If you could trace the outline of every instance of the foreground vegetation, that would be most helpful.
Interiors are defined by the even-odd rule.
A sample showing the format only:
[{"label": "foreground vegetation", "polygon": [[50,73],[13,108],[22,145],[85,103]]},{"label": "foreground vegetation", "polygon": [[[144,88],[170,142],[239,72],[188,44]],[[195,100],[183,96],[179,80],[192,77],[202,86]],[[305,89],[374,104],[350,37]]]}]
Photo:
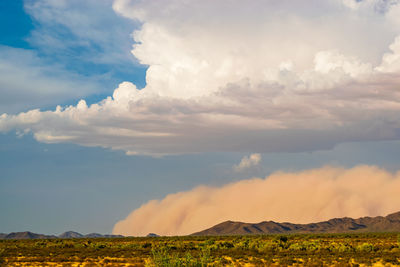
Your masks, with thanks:
[{"label": "foreground vegetation", "polygon": [[400,235],[395,233],[380,233],[378,234],[313,234],[246,236],[209,237],[159,237],[104,239],[61,239],[39,240],[0,240],[0,266],[10,266],[153,266],[261,266],[270,266],[311,265],[368,266],[372,265],[385,266],[400,265]]}]

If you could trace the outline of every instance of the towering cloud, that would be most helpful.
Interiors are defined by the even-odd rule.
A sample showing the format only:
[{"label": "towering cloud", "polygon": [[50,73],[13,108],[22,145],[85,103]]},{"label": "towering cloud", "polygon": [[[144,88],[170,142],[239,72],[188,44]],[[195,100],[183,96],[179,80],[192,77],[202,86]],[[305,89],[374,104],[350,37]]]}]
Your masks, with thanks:
[{"label": "towering cloud", "polygon": [[262,152],[285,151],[307,151],[330,148],[339,142],[374,140],[396,140],[400,138],[400,121],[398,116],[400,99],[398,88],[400,82],[399,51],[400,7],[399,1],[369,0],[301,0],[297,1],[253,0],[249,2],[225,0],[218,1],[138,0],[114,0],[113,9],[120,14],[142,24],[133,34],[135,42],[131,53],[143,64],[148,65],[145,88],[139,91],[133,83],[122,82],[112,96],[88,107],[83,99],[77,106],[59,107],[54,111],[33,110],[16,115],[4,114],[0,117],[0,131],[32,132],[37,140],[44,142],[71,142],[87,146],[98,146],[123,150],[130,154],[148,154],[155,155],[217,151]]},{"label": "towering cloud", "polygon": [[124,219],[115,225],[113,233],[118,234],[140,236],[153,232],[163,235],[179,235],[190,234],[227,220],[251,222],[259,222],[267,220],[272,220],[280,222],[308,223],[326,220],[331,218],[348,216],[355,217],[384,215],[400,210],[400,173],[391,173],[373,166],[359,166],[351,169],[346,169],[327,167],[294,173],[277,172],[263,179],[257,178],[241,181],[219,187],[213,187],[201,186],[189,191],[171,194],[160,200],[152,200],[135,210]]}]

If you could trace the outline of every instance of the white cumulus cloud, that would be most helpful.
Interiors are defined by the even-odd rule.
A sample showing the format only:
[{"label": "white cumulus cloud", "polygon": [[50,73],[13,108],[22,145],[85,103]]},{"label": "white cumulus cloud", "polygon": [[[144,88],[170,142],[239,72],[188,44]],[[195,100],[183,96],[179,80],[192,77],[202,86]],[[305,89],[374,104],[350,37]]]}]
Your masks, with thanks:
[{"label": "white cumulus cloud", "polygon": [[96,146],[124,150],[128,154],[145,154],[158,155],[215,151],[260,152],[293,151],[308,151],[331,148],[337,143],[353,141],[396,140],[400,138],[400,97],[398,90],[400,80],[398,39],[400,24],[400,10],[398,1],[367,0],[357,1],[327,0],[274,1],[254,0],[249,2],[237,1],[154,0],[146,1],[115,0],[112,7],[122,16],[140,22],[142,26],[132,34],[135,41],[131,52],[141,63],[147,65],[146,87],[140,90],[131,82],[122,82],[110,97],[89,106],[80,102],[77,106],[59,107],[53,111],[34,110],[24,113],[3,115],[0,119],[0,131],[32,132],[37,140],[44,142],[72,142],[86,146]]},{"label": "white cumulus cloud", "polygon": [[234,166],[233,168],[236,172],[240,172],[258,165],[261,161],[262,158],[260,154],[259,153],[255,153],[248,156],[243,157],[239,164]]}]

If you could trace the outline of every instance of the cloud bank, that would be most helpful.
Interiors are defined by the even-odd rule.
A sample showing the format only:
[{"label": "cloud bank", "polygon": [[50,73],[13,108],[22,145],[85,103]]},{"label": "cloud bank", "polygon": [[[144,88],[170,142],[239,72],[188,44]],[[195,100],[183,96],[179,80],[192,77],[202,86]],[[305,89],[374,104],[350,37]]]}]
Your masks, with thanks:
[{"label": "cloud bank", "polygon": [[400,173],[390,173],[382,169],[371,166],[359,166],[349,169],[326,167],[294,173],[277,172],[263,179],[257,178],[236,182],[219,187],[200,186],[188,191],[171,194],[160,200],[151,200],[134,211],[114,226],[113,233],[127,235],[142,236],[152,232],[163,235],[186,235],[202,230],[224,221],[231,220],[256,223],[267,220],[272,220],[280,222],[307,223],[321,221],[337,217],[356,217],[386,215],[400,210]]},{"label": "cloud bank", "polygon": [[233,168],[236,172],[240,172],[253,167],[259,164],[262,158],[260,154],[259,153],[255,153],[248,156],[246,156],[242,158],[241,162],[237,165],[236,164]]},{"label": "cloud bank", "polygon": [[86,146],[99,146],[126,151],[127,155],[142,154],[158,155],[217,151],[256,152],[291,152],[329,149],[341,142],[357,141],[400,140],[400,97],[398,88],[400,81],[400,1],[368,0],[358,1],[354,0],[298,1],[253,0],[249,3],[228,0],[214,1],[202,1],[154,0],[148,1],[114,0],[113,7],[118,14],[141,23],[141,28],[133,33],[135,43],[131,52],[139,62],[147,66],[146,87],[140,90],[130,82],[122,82],[111,96],[88,107],[84,99],[75,106],[58,107],[53,111],[33,110],[15,115],[3,114],[0,118],[0,131],[32,132],[37,140],[43,142],[71,142]]}]

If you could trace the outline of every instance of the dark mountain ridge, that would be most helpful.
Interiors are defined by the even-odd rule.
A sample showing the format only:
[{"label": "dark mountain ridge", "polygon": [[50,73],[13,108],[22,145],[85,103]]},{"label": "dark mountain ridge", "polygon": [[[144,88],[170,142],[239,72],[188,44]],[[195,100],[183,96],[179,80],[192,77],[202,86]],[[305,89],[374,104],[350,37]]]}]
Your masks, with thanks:
[{"label": "dark mountain ridge", "polygon": [[53,235],[47,235],[34,233],[28,231],[24,232],[14,232],[7,234],[0,233],[0,239],[54,239],[58,238],[62,239],[75,238],[121,238],[125,236],[119,235],[104,235],[96,233],[93,233],[85,235],[76,232],[70,231],[63,233],[57,236]]},{"label": "dark mountain ridge", "polygon": [[2,239],[53,239],[57,238],[57,236],[51,235],[47,235],[34,233],[27,231],[23,232],[14,232],[7,234],[3,234],[5,235],[0,237]]},{"label": "dark mountain ridge", "polygon": [[202,231],[191,234],[194,235],[200,236],[219,235],[245,235],[291,233],[339,233],[362,232],[400,232],[400,212],[396,212],[385,217],[380,216],[374,217],[365,217],[354,219],[346,217],[342,218],[336,218],[321,222],[305,224],[295,224],[286,222],[282,223],[278,223],[273,221],[266,221],[258,223],[248,223],[229,221],[224,222]]},{"label": "dark mountain ridge", "polygon": [[68,231],[63,233],[58,236],[60,238],[82,238],[85,236],[77,232],[72,231]]}]

